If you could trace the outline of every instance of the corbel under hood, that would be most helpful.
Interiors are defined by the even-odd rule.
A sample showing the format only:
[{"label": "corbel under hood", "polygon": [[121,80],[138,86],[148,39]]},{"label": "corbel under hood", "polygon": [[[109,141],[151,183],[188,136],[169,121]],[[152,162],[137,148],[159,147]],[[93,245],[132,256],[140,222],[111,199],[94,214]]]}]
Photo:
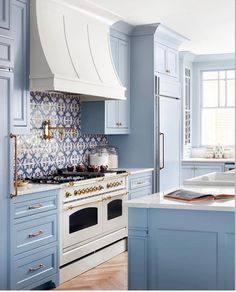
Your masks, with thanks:
[{"label": "corbel under hood", "polygon": [[120,18],[98,7],[86,0],[31,0],[31,17],[30,64],[30,91],[54,91],[77,94],[81,95],[82,100],[86,101],[93,100],[104,100],[109,99],[124,100],[126,88],[123,87],[117,73],[113,62],[110,44],[110,26],[114,23],[120,20]]}]

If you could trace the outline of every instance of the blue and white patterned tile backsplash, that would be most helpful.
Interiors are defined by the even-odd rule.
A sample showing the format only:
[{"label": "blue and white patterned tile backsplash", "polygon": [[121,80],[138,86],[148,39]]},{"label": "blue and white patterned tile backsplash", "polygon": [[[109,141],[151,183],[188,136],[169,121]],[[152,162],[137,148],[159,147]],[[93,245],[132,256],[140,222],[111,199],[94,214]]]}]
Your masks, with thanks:
[{"label": "blue and white patterned tile backsplash", "polygon": [[[80,120],[81,114],[79,97],[75,95],[48,93],[31,92],[31,103],[30,107],[31,115],[31,128],[30,135],[23,135],[19,137],[18,152],[18,163],[19,167],[18,172],[20,177],[24,178],[39,175],[47,175],[54,171],[59,167],[65,167],[68,165],[80,163],[87,163],[87,159],[88,149],[89,149],[98,145],[103,145],[107,144],[107,137],[103,135],[81,135],[80,126]],[[54,131],[54,138],[50,140],[41,139],[43,135],[42,126],[43,121],[50,119],[53,126],[75,126],[78,130],[78,134],[75,138],[71,133],[66,133],[64,138],[62,140],[58,131]]]}]

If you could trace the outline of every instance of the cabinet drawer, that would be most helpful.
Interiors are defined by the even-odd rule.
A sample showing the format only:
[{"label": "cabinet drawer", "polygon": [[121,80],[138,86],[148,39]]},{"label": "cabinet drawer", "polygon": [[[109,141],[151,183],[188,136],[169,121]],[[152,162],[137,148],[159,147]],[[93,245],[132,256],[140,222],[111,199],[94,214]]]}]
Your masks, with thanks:
[{"label": "cabinet drawer", "polygon": [[139,189],[141,190],[138,189],[135,191],[130,192],[129,197],[129,199],[132,199],[130,200],[134,199],[149,195],[153,194],[152,193],[152,187],[148,187],[150,188]]},{"label": "cabinet drawer", "polygon": [[0,67],[11,68],[13,68],[13,40],[11,39],[5,38],[0,36]]},{"label": "cabinet drawer", "polygon": [[136,177],[131,177],[130,180],[130,190],[134,190],[140,188],[151,186],[152,186],[152,176],[150,175],[143,175],[141,176]]},{"label": "cabinet drawer", "polygon": [[16,224],[14,224],[13,229],[13,233],[12,238],[14,238],[14,254],[17,254],[28,251],[35,248],[48,244],[57,240],[57,215],[55,214],[50,215],[42,217],[40,213],[41,217],[37,218],[31,218],[36,216],[27,217],[25,222],[21,219],[16,220]]},{"label": "cabinet drawer", "polygon": [[48,249],[26,257],[15,261],[13,271],[13,277],[12,282],[13,280],[13,285],[12,289],[17,290],[23,289],[32,284],[56,273],[57,271],[58,260],[57,259],[57,248],[53,247]]},{"label": "cabinet drawer", "polygon": [[12,199],[13,205],[13,214],[14,218],[18,218],[35,214],[51,210],[55,210],[57,207],[57,192],[53,191],[54,192],[49,192],[37,193],[30,195],[19,196],[19,197],[13,200]]}]

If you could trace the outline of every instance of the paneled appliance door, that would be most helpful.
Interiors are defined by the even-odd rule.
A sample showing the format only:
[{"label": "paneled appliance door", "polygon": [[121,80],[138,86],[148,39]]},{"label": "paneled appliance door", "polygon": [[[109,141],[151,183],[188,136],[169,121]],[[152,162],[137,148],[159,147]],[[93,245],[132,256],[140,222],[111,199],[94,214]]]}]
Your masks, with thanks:
[{"label": "paneled appliance door", "polygon": [[69,247],[75,244],[78,244],[84,241],[97,236],[102,233],[102,196],[98,196],[91,198],[78,200],[71,203],[64,204],[63,206],[62,229],[63,227],[63,248]]},{"label": "paneled appliance door", "polygon": [[159,115],[160,119],[159,123],[160,131],[159,141],[160,141],[159,145],[160,159],[159,157],[160,165],[160,178],[159,176],[160,186],[159,191],[166,191],[172,188],[178,188],[180,184],[180,101],[179,99],[161,96],[159,96]]},{"label": "paneled appliance door", "polygon": [[103,204],[103,232],[106,233],[124,228],[127,226],[127,207],[124,206],[124,201],[128,199],[128,192],[125,190],[117,192],[116,192],[104,195]]}]

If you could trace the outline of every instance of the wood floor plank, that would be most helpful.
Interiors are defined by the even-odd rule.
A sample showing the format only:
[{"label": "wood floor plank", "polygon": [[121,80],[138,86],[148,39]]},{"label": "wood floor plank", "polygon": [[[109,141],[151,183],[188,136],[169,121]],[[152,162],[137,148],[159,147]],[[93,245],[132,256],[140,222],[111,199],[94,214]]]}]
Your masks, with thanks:
[{"label": "wood floor plank", "polygon": [[69,281],[64,283],[55,289],[56,290],[128,290],[127,279],[127,251],[98,266],[88,271]]}]

